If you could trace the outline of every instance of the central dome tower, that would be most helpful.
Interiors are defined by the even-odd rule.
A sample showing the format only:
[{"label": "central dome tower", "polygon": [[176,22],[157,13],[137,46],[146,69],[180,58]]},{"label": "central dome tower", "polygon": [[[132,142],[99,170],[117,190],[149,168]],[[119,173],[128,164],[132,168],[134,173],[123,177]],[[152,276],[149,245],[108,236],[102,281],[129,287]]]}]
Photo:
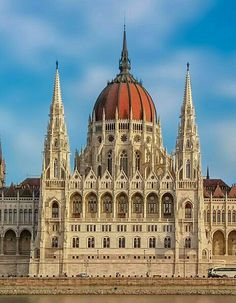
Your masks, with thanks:
[{"label": "central dome tower", "polygon": [[156,122],[156,113],[155,106],[151,97],[145,88],[143,87],[141,83],[136,80],[130,72],[131,66],[128,54],[126,36],[126,31],[124,27],[123,42],[123,46],[121,54],[121,58],[119,62],[119,66],[120,72],[103,90],[98,97],[93,110],[95,121],[101,121],[103,118],[103,113],[105,113],[105,120],[115,120],[117,114],[117,119],[143,120],[147,122]]}]

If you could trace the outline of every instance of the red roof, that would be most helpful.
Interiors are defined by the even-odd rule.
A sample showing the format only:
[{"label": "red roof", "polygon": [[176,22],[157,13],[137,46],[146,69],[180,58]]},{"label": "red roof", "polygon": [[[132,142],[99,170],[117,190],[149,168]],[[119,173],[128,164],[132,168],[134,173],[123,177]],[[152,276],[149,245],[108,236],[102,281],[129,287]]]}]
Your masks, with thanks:
[{"label": "red roof", "polygon": [[213,194],[213,197],[216,198],[221,198],[225,197],[225,196],[222,190],[219,185],[220,184],[218,184]]},{"label": "red roof", "polygon": [[[148,122],[152,122],[156,121],[156,113],[155,106],[150,96],[144,87],[129,74],[121,79],[118,77],[113,81],[106,86],[99,96],[95,104],[94,108],[94,112],[96,121],[101,121],[103,118],[103,111],[105,111],[105,120],[114,120],[116,115],[116,109],[118,112],[118,119],[125,119],[144,120]],[[130,116],[132,111],[132,117]]]},{"label": "red roof", "polygon": [[20,183],[19,187],[23,187],[27,186],[32,187],[39,187],[40,185],[40,178],[26,178],[25,180]]},{"label": "red roof", "polygon": [[233,185],[231,189],[230,190],[229,194],[228,195],[229,198],[236,198],[236,185]]}]

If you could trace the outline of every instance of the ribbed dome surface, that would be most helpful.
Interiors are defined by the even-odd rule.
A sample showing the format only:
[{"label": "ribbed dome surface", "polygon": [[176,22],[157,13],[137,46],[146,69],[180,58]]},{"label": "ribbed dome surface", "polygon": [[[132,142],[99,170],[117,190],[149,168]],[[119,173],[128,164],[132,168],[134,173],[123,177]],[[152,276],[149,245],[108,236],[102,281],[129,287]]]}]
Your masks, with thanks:
[{"label": "ribbed dome surface", "polygon": [[115,119],[116,111],[117,109],[118,119],[125,119],[144,120],[148,122],[156,121],[156,116],[155,107],[151,97],[142,85],[133,79],[133,78],[130,74],[129,76],[123,77],[122,82],[119,76],[113,81],[107,85],[101,93],[98,98],[95,104],[94,109],[95,117],[96,121],[102,120],[103,116],[103,110],[105,113],[105,120]]},{"label": "ribbed dome surface", "polygon": [[144,120],[147,122],[152,122],[156,121],[156,112],[154,104],[151,97],[143,86],[134,78],[130,72],[131,66],[128,56],[127,44],[126,39],[126,31],[124,30],[123,42],[123,46],[121,54],[121,58],[119,62],[119,66],[120,72],[113,81],[109,82],[99,96],[95,104],[93,112],[96,121],[101,121],[103,118],[103,111],[105,114],[105,120],[112,120],[116,118],[116,112],[117,110],[118,119],[123,119]]}]

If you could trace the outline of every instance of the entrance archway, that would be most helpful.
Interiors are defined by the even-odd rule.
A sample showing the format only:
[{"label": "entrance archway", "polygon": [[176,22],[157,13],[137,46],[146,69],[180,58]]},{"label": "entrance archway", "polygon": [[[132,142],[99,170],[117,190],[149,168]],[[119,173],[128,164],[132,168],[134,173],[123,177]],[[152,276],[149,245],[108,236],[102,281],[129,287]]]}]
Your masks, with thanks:
[{"label": "entrance archway", "polygon": [[228,255],[236,255],[236,231],[234,230],[235,231],[231,231],[228,236]]},{"label": "entrance archway", "polygon": [[31,233],[27,230],[23,230],[20,235],[19,244],[19,254],[24,255],[30,255],[30,251],[31,237]]},{"label": "entrance archway", "polygon": [[5,255],[16,255],[16,235],[14,231],[12,230],[8,230],[5,234],[4,236],[3,251]]},{"label": "entrance archway", "polygon": [[213,236],[213,255],[224,255],[225,253],[225,238],[222,232],[220,231],[216,231]]}]

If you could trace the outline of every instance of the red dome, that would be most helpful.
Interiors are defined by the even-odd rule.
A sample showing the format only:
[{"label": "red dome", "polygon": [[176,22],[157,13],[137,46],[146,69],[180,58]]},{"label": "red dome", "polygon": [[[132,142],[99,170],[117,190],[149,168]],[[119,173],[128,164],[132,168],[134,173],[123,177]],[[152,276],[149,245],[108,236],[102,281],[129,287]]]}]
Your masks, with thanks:
[{"label": "red dome", "polygon": [[125,81],[121,81],[119,75],[115,80],[108,84],[99,96],[95,104],[94,109],[95,117],[96,121],[102,120],[103,115],[103,111],[105,111],[105,120],[111,120],[115,119],[116,111],[117,108],[119,119],[131,119],[131,110],[132,112],[132,119],[137,120],[144,120],[148,122],[152,122],[156,121],[156,113],[154,104],[151,97],[142,85],[139,83],[129,74],[129,76],[123,77]]},{"label": "red dome", "polygon": [[114,120],[116,116],[116,109],[118,112],[118,119],[125,119],[144,120],[147,122],[156,122],[156,112],[154,104],[151,97],[145,89],[129,72],[131,68],[130,61],[128,57],[128,53],[126,39],[126,31],[124,30],[123,42],[123,46],[121,54],[121,58],[119,62],[119,66],[120,72],[113,81],[109,82],[99,96],[95,104],[93,112],[96,121],[101,121],[103,118],[103,111],[105,111],[105,120]]}]

